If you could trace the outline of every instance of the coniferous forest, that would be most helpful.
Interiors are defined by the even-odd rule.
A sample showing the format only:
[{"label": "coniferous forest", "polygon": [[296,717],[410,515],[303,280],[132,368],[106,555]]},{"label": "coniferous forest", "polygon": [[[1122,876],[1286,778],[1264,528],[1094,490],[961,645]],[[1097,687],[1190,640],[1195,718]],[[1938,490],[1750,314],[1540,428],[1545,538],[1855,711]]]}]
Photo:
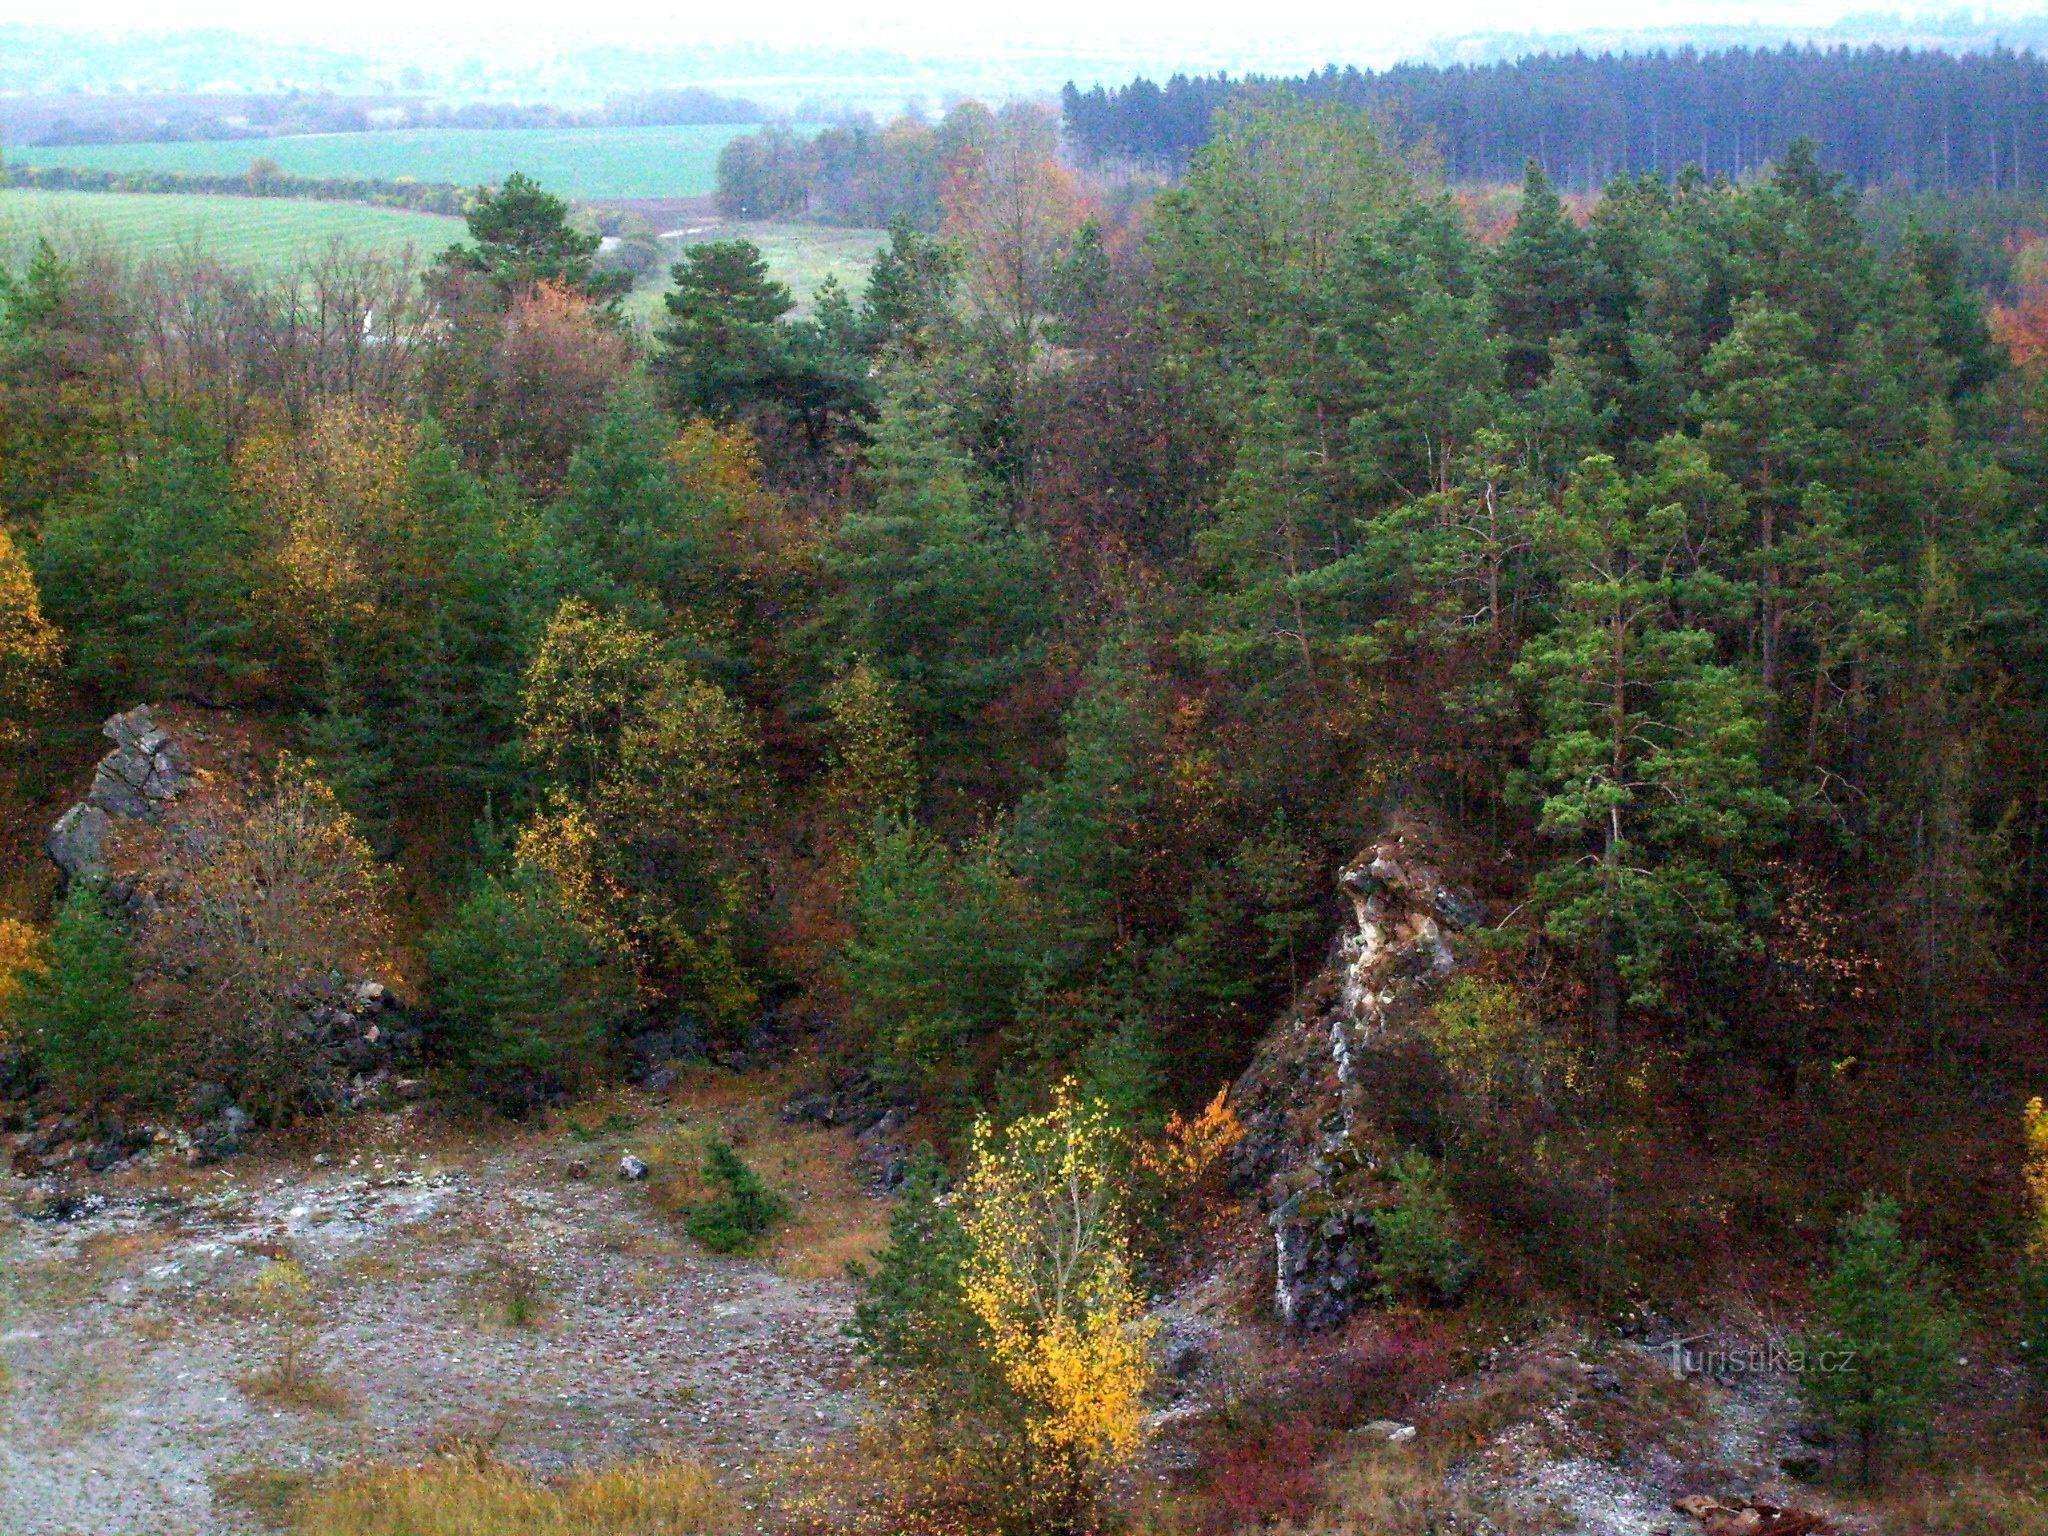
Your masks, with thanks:
[{"label": "coniferous forest", "polygon": [[1941,191],[2039,189],[2048,176],[2048,67],[2029,51],[1957,56],[1932,50],[1783,47],[1636,54],[1542,54],[1501,63],[1445,66],[1401,65],[1377,72],[1335,68],[1292,79],[1172,76],[1162,84],[1141,77],[1122,87],[1067,88],[1062,99],[1066,123],[1078,147],[1089,156],[1179,166],[1208,139],[1216,110],[1241,92],[1268,90],[1372,111],[1409,140],[1431,146],[1454,182],[1511,182],[1533,156],[1566,188],[1592,192],[1617,174],[1674,174],[1689,164],[1737,178],[1762,170],[1792,139],[1808,135],[1823,145],[1825,162],[1862,188],[1890,184]]},{"label": "coniferous forest", "polygon": [[[193,1328],[215,1343],[179,1366],[241,1409],[212,1434],[244,1459],[177,1476],[207,1510],[256,1507],[297,1532],[1247,1533],[1257,1531],[2038,1532],[2048,1313],[2048,1057],[2041,1016],[2048,861],[2048,261],[1968,220],[1878,219],[1866,183],[2009,192],[2048,176],[2037,60],[1799,53],[1598,60],[1070,94],[1064,108],[957,109],[916,143],[940,156],[927,220],[899,217],[858,290],[829,281],[802,309],[745,237],[685,245],[652,325],[633,325],[580,211],[516,174],[470,199],[465,238],[421,264],[329,248],[280,273],[40,240],[0,274],[0,1080],[11,1152],[7,1306],[142,1379]],[[61,1513],[66,1462],[24,1430],[4,1456]],[[190,1399],[61,1423],[95,1447]],[[1513,175],[1512,217],[1484,225],[1460,182]],[[26,1404],[87,1378],[7,1354]],[[331,1430],[286,1452],[242,1440],[273,1421]]]}]

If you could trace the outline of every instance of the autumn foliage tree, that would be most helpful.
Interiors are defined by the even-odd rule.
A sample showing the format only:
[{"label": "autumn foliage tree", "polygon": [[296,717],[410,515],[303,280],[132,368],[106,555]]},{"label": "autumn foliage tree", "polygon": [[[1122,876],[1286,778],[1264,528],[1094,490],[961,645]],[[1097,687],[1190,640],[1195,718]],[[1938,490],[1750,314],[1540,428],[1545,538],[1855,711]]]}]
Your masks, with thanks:
[{"label": "autumn foliage tree", "polygon": [[986,1332],[988,1351],[1022,1411],[1036,1529],[1058,1532],[1084,1531],[1107,1478],[1130,1461],[1140,1449],[1151,1323],[1131,1269],[1115,1172],[1122,1163],[1117,1131],[1100,1105],[1080,1099],[1071,1081],[1055,1086],[1048,1107],[998,1129],[985,1119],[976,1126],[969,1169],[962,1183],[962,1295]]},{"label": "autumn foliage tree", "polygon": [[220,1083],[255,1112],[276,1115],[301,1106],[312,1087],[297,1011],[328,996],[344,978],[390,970],[386,893],[388,878],[330,788],[305,760],[286,754],[278,759],[271,784],[251,804],[223,795],[190,809],[153,879],[161,906],[141,937],[145,996],[161,1016],[177,1070],[187,1081]]},{"label": "autumn foliage tree", "polygon": [[478,459],[504,464],[530,493],[544,497],[560,490],[568,461],[632,362],[631,341],[590,299],[559,281],[546,281],[516,297],[505,312],[485,377],[486,389],[473,406]]},{"label": "autumn foliage tree", "polygon": [[1111,1482],[1141,1450],[1152,1325],[1132,1269],[1120,1184],[1130,1153],[1104,1107],[1067,1080],[1055,1086],[1045,1107],[1000,1127],[985,1119],[975,1125],[966,1171],[952,1200],[942,1200],[940,1170],[933,1159],[921,1160],[857,1315],[856,1336],[875,1363],[906,1377],[913,1391],[941,1412],[952,1454],[961,1456],[1001,1530],[1075,1536],[1098,1528]]},{"label": "autumn foliage tree", "polygon": [[757,732],[742,707],[686,660],[664,654],[654,635],[571,600],[552,619],[529,674],[522,713],[528,750],[554,780],[543,803],[518,836],[519,857],[550,876],[568,909],[603,951],[633,966],[648,1000],[678,1002],[714,1029],[741,1029],[759,998],[746,953],[758,939],[755,920],[763,870],[758,842],[766,794]]},{"label": "autumn foliage tree", "polygon": [[1052,122],[1023,107],[1003,114],[989,143],[958,156],[945,192],[945,231],[963,251],[968,300],[995,331],[1007,374],[1020,389],[1028,379],[1046,327],[1055,313],[1062,264],[1088,209],[1075,177],[1055,160],[1057,133]]},{"label": "autumn foliage tree", "polygon": [[0,754],[23,744],[29,721],[48,706],[61,655],[61,642],[55,627],[44,617],[33,574],[6,529],[0,526]]}]

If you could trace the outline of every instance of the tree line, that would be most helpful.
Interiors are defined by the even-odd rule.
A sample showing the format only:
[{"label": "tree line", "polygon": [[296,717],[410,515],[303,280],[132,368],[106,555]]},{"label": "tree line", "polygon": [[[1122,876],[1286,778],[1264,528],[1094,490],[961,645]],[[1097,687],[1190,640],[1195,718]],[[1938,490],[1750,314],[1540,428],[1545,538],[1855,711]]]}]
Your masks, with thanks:
[{"label": "tree line", "polygon": [[1334,67],[1295,79],[1173,76],[1162,84],[1141,77],[1122,87],[1064,88],[1063,111],[1070,142],[1087,158],[1180,167],[1209,139],[1217,111],[1237,96],[1282,90],[1303,99],[1368,109],[1404,137],[1428,147],[1454,183],[1513,182],[1533,156],[1562,187],[1590,193],[1618,174],[1672,174],[1689,164],[1737,178],[1761,172],[1793,138],[1810,137],[1821,146],[1823,162],[1862,187],[1891,184],[1942,191],[2036,189],[2048,183],[2048,66],[2031,52],[1993,51],[1959,56],[1926,49],[1784,47],[1629,54],[1541,54],[1505,63],[1445,66],[1404,64],[1380,72]]},{"label": "tree line", "polygon": [[0,174],[0,185],[37,190],[173,194],[210,194],[346,202],[454,216],[463,212],[472,193],[453,184],[370,177],[314,177],[285,173],[272,161],[258,155],[242,173],[210,173],[143,170],[121,171],[80,167],[9,164]]},{"label": "tree line", "polygon": [[84,95],[28,100],[9,110],[12,135],[40,146],[251,139],[300,134],[438,129],[491,130],[709,124],[757,124],[772,116],[756,102],[695,87],[614,92],[598,108],[576,108],[536,102],[440,101],[418,96],[296,92],[244,95],[170,94],[115,97]]}]

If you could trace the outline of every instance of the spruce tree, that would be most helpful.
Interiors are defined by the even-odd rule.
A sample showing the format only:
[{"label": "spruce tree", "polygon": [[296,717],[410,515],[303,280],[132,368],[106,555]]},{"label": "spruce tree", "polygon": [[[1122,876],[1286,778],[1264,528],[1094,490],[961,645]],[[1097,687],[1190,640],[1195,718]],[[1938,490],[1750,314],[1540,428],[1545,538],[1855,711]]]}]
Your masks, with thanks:
[{"label": "spruce tree", "polygon": [[1920,1247],[1901,1237],[1899,1206],[1892,1199],[1871,1195],[1841,1223],[1829,1272],[1816,1287],[1819,1324],[1805,1344],[1804,1388],[1814,1405],[1855,1438],[1861,1481],[1870,1482],[1896,1440],[1908,1435],[1925,1435],[1951,1375],[1962,1323]]},{"label": "spruce tree", "polygon": [[147,1059],[146,1029],[132,998],[132,960],[128,938],[107,908],[100,886],[83,878],[72,881],[46,943],[45,964],[28,972],[12,1004],[12,1013],[46,1072],[82,1108],[96,1108],[141,1086],[141,1070]]},{"label": "spruce tree", "polygon": [[983,715],[1037,661],[1047,606],[1047,551],[1042,537],[1007,524],[994,507],[992,489],[951,438],[951,417],[943,407],[914,390],[896,393],[885,403],[867,458],[870,504],[847,515],[820,554],[838,589],[823,603],[823,629],[844,649],[846,662],[861,654],[890,682],[935,771],[988,771]]}]

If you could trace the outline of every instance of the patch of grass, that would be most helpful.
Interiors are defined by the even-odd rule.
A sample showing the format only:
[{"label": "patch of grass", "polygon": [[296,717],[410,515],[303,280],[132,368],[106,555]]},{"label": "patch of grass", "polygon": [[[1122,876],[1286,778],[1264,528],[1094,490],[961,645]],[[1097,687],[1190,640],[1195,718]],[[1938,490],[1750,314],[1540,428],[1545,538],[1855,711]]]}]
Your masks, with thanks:
[{"label": "patch of grass", "polygon": [[1420,1421],[1430,1438],[1463,1450],[1482,1446],[1511,1426],[1534,1419],[1567,1392],[1576,1367],[1555,1359],[1528,1360],[1508,1371],[1476,1377],[1467,1389],[1450,1395],[1433,1406],[1426,1419]]},{"label": "patch of grass", "polygon": [[1884,1536],[2048,1536],[2048,1474],[2036,1459],[2029,1466],[2010,1468],[2004,1477],[1978,1470],[1961,1477],[1944,1474],[1902,1485],[1877,1499],[1873,1511]]},{"label": "patch of grass", "polygon": [[1341,1533],[1370,1532],[1377,1536],[1432,1536],[1451,1531],[1508,1529],[1534,1536],[1538,1528],[1523,1514],[1505,1526],[1493,1523],[1505,1512],[1488,1509],[1477,1496],[1451,1486],[1445,1461],[1419,1445],[1372,1447],[1333,1470],[1328,1480],[1323,1510],[1304,1527],[1304,1536],[1337,1536]]},{"label": "patch of grass", "polygon": [[725,1536],[740,1529],[741,1509],[702,1466],[682,1461],[656,1461],[581,1472],[551,1483],[486,1457],[463,1456],[436,1460],[420,1467],[359,1469],[340,1476],[302,1501],[292,1528],[300,1536],[591,1536]]},{"label": "patch of grass", "polygon": [[1606,1350],[1598,1362],[1612,1372],[1620,1385],[1620,1391],[1586,1390],[1568,1411],[1571,1424],[1587,1432],[1606,1455],[1618,1460],[1655,1445],[1683,1458],[1699,1458],[1707,1453],[1709,1411],[1699,1382],[1675,1377],[1663,1363],[1633,1347]]},{"label": "patch of grass", "polygon": [[853,1169],[854,1140],[847,1132],[784,1122],[779,1111],[797,1077],[750,1080],[719,1072],[684,1073],[673,1100],[678,1112],[675,1129],[640,1150],[652,1168],[648,1191],[657,1207],[680,1219],[719,1193],[704,1172],[708,1147],[714,1137],[724,1137],[785,1205],[785,1212],[759,1249],[783,1274],[802,1279],[837,1278],[850,1262],[870,1260],[886,1243],[890,1203],[867,1195]]},{"label": "patch of grass", "polygon": [[615,1111],[593,1126],[586,1126],[571,1122],[568,1127],[570,1135],[578,1142],[588,1144],[632,1131],[637,1123],[633,1116]]},{"label": "patch of grass", "polygon": [[314,1482],[310,1474],[302,1470],[263,1466],[210,1471],[208,1480],[215,1505],[241,1510],[269,1529],[288,1529],[299,1505]]},{"label": "patch of grass", "polygon": [[169,256],[193,247],[236,265],[275,268],[338,238],[362,249],[394,253],[410,245],[424,260],[464,236],[462,221],[441,216],[352,204],[218,195],[70,192],[0,189],[0,247],[24,245],[35,236],[47,234],[60,244],[99,242],[138,258]]}]

